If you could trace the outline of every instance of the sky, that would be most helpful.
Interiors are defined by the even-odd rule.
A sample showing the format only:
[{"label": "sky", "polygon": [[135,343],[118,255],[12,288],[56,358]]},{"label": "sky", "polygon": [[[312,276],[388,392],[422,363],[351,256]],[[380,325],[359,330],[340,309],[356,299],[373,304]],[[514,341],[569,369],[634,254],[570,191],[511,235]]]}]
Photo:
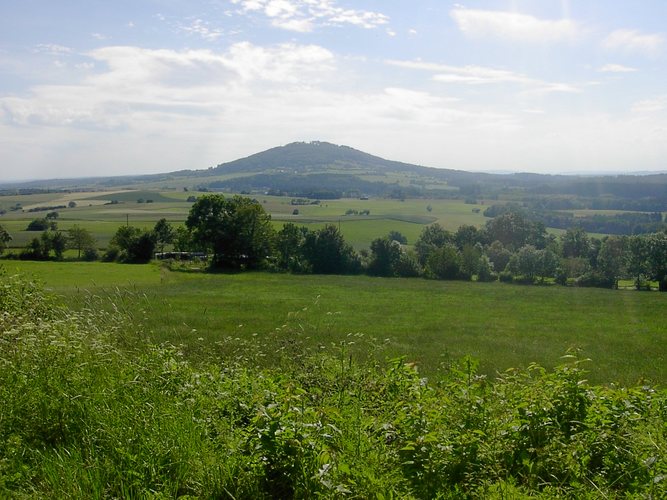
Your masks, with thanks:
[{"label": "sky", "polygon": [[186,169],[203,169],[290,142],[319,140],[350,146],[385,158],[435,167],[480,171],[514,171],[548,173],[667,172],[667,0],[483,0],[458,3],[441,0],[0,0],[0,181],[155,173]]}]

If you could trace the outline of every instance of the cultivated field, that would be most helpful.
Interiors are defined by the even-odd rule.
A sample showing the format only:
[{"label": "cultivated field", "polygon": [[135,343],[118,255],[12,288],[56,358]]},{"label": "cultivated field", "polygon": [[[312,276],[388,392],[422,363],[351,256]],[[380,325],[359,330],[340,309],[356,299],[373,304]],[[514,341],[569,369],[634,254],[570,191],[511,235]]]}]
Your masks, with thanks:
[{"label": "cultivated field", "polygon": [[[182,224],[187,217],[192,203],[186,201],[189,196],[198,196],[202,193],[171,190],[167,191],[125,191],[63,193],[0,197],[0,208],[8,211],[0,217],[0,224],[13,236],[9,248],[23,248],[37,233],[26,231],[27,223],[36,218],[45,217],[49,211],[28,212],[30,209],[67,205],[71,202],[77,203],[75,208],[56,209],[59,215],[57,220],[59,229],[66,230],[75,224],[90,231],[96,239],[100,248],[105,248],[118,227],[125,224],[149,228],[162,217],[174,224]],[[338,225],[347,241],[359,250],[369,247],[372,240],[386,235],[393,230],[399,231],[407,237],[410,244],[414,243],[427,223],[438,222],[446,229],[454,231],[462,224],[481,226],[488,220],[480,214],[484,206],[467,204],[457,200],[397,200],[375,199],[366,200],[352,199],[326,200],[317,205],[292,206],[290,197],[260,196],[258,198],[278,228],[288,221],[314,229],[329,223]],[[369,211],[369,215],[345,215],[348,210]],[[16,203],[20,203],[24,210],[12,211]],[[298,209],[298,215],[294,215],[294,209]]]},{"label": "cultivated field", "polygon": [[428,375],[452,360],[468,354],[480,360],[481,371],[489,375],[536,362],[547,367],[555,366],[569,349],[582,349],[582,356],[590,358],[590,380],[597,383],[633,384],[645,379],[663,385],[667,382],[667,331],[664,326],[665,294],[611,290],[443,281],[416,279],[388,279],[359,276],[303,276],[263,273],[217,274],[171,271],[157,264],[143,265],[68,262],[53,263],[7,261],[3,264],[9,275],[18,271],[36,276],[68,304],[80,307],[94,295],[97,307],[109,297],[147,327],[155,341],[167,341],[184,346],[185,352],[195,360],[228,337],[259,340],[277,335],[295,335],[315,348],[356,339],[358,333],[388,345],[381,351],[383,357],[406,356]]}]

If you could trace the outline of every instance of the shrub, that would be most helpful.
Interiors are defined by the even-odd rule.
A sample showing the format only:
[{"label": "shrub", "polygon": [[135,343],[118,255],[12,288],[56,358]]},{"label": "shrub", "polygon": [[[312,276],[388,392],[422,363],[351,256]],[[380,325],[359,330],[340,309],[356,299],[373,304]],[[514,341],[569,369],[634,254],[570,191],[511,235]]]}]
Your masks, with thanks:
[{"label": "shrub", "polygon": [[498,274],[499,281],[506,283],[512,283],[514,279],[514,278],[513,274],[509,271],[506,270],[501,272]]},{"label": "shrub", "polygon": [[[106,298],[91,296],[78,313],[57,307],[34,281],[0,275],[0,400],[3,404],[0,422],[0,497],[23,498],[190,498],[485,498],[489,497],[610,498],[665,498],[667,491],[666,391],[645,386],[624,388],[589,386],[580,360],[571,354],[552,372],[535,365],[505,372],[492,381],[477,373],[477,363],[468,357],[450,364],[430,382],[421,376],[414,364],[400,358],[380,363],[372,357],[360,361],[348,351],[352,343],[365,343],[366,351],[378,347],[358,334],[336,345],[311,351],[302,340],[312,326],[297,312],[273,332],[247,340],[222,337],[206,358],[191,364],[176,346],[151,344],[141,326],[122,313],[128,302],[150,303],[138,294],[118,291]],[[272,364],[257,361],[271,355]]]}]

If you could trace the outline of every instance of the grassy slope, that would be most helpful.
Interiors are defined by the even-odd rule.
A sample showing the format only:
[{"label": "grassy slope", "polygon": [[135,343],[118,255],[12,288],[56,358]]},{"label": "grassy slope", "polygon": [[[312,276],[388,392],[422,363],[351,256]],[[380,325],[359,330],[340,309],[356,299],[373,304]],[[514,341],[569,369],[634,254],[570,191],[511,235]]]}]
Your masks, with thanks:
[{"label": "grassy slope", "polygon": [[48,287],[61,294],[71,303],[81,303],[87,289],[97,293],[113,293],[115,286],[131,289],[122,303],[137,317],[144,317],[156,340],[166,340],[185,345],[188,352],[195,356],[204,348],[227,336],[242,337],[267,334],[289,321],[300,327],[314,344],[336,343],[355,333],[391,340],[390,352],[417,361],[427,374],[442,362],[469,354],[481,360],[481,370],[488,374],[536,362],[548,367],[558,364],[560,357],[570,348],[582,348],[583,355],[593,359],[591,380],[601,383],[619,382],[627,385],[645,377],[664,385],[667,380],[667,333],[664,327],[665,294],[554,287],[537,287],[513,285],[340,276],[297,276],[265,273],[209,274],[170,272],[156,265],[134,266],[115,264],[6,262],[5,266],[10,273],[20,269],[42,277]]}]

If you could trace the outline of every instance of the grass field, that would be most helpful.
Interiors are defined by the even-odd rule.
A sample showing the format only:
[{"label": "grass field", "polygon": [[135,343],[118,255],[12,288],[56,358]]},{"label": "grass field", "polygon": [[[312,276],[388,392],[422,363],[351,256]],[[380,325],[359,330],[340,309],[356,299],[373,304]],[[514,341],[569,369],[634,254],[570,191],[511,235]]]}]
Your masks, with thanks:
[{"label": "grass field", "polygon": [[[20,249],[39,233],[25,231],[30,220],[45,217],[48,211],[28,212],[30,208],[66,205],[70,202],[76,202],[76,208],[57,209],[59,216],[57,220],[59,229],[66,230],[76,224],[88,230],[96,239],[99,248],[104,249],[120,225],[128,224],[143,228],[150,228],[163,217],[173,224],[183,224],[193,204],[186,201],[189,196],[201,196],[202,193],[187,191],[114,190],[105,192],[51,193],[47,194],[0,197],[0,207],[9,211],[0,217],[0,224],[13,236],[9,248]],[[470,205],[457,200],[404,200],[373,199],[367,200],[351,199],[327,200],[318,205],[292,206],[290,197],[260,196],[258,200],[273,218],[275,227],[279,229],[286,221],[316,229],[330,223],[338,225],[347,241],[358,250],[369,248],[372,240],[386,235],[393,230],[399,231],[407,237],[410,244],[414,242],[427,224],[437,222],[450,231],[456,231],[462,223],[481,227],[487,219],[472,209],[482,209],[483,205]],[[370,216],[344,215],[349,210],[370,210]],[[16,203],[21,203],[25,210],[10,211]],[[299,211],[298,215],[292,214],[296,207]],[[107,204],[115,199],[116,204]],[[139,198],[145,202],[138,203]]]},{"label": "grass field", "polygon": [[169,271],[158,265],[132,265],[89,263],[47,263],[5,261],[4,266],[9,275],[19,271],[37,276],[67,303],[80,307],[90,294],[112,296],[115,303],[146,323],[156,341],[168,341],[185,346],[185,351],[195,358],[224,337],[257,338],[271,334],[286,324],[314,346],[338,343],[356,334],[390,341],[386,356],[404,355],[418,363],[424,373],[435,371],[441,363],[469,354],[479,359],[483,373],[490,374],[536,362],[551,368],[569,348],[582,349],[582,355],[592,359],[590,378],[593,382],[631,384],[645,378],[664,385],[667,380],[667,330],[664,323],[665,294],[539,286],[374,278],[362,276],[302,276],[263,273],[213,274]]}]

